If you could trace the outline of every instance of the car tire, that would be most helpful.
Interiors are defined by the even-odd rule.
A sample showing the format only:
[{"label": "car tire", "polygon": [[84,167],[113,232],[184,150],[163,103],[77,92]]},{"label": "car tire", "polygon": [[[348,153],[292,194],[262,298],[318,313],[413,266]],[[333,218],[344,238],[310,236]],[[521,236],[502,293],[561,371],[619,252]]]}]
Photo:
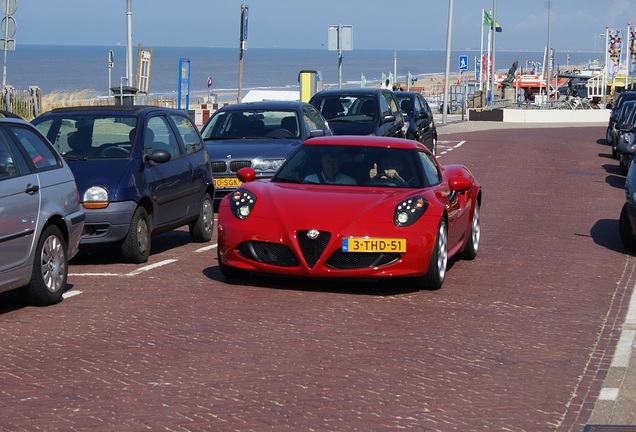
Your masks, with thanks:
[{"label": "car tire", "polygon": [[441,288],[444,282],[448,258],[448,240],[446,223],[443,218],[440,222],[435,239],[435,243],[426,275],[419,279],[419,287],[423,289],[432,290],[436,290]]},{"label": "car tire", "polygon": [[627,250],[631,252],[636,252],[636,240],[632,233],[632,228],[627,209],[627,204],[624,204],[620,214],[619,223],[619,228],[620,236],[622,243]]},{"label": "car tire", "polygon": [[212,237],[214,225],[214,209],[212,200],[209,194],[205,193],[197,220],[189,225],[189,230],[192,240],[196,242],[209,242]]},{"label": "car tire", "polygon": [[475,201],[475,205],[473,217],[471,221],[471,227],[467,242],[461,256],[462,259],[471,260],[475,259],[478,253],[481,233],[480,222],[480,205],[478,201]]},{"label": "car tire", "polygon": [[144,207],[138,207],[135,212],[131,221],[127,235],[122,243],[121,248],[124,262],[131,263],[142,263],[147,262],[150,253],[151,237],[151,219]]},{"label": "car tire", "polygon": [[247,273],[243,270],[239,269],[227,265],[222,262],[220,254],[220,247],[217,247],[217,258],[220,272],[225,278],[230,279],[234,279],[244,277]]},{"label": "car tire", "polygon": [[606,144],[608,145],[612,145],[612,141],[611,137],[610,128],[608,127],[606,131]]},{"label": "car tire", "polygon": [[68,272],[68,251],[67,244],[59,228],[51,224],[44,230],[39,240],[34,254],[33,267],[32,273],[29,285],[24,288],[21,294],[25,301],[31,304],[38,305],[48,305],[57,303],[61,300],[66,284]]}]

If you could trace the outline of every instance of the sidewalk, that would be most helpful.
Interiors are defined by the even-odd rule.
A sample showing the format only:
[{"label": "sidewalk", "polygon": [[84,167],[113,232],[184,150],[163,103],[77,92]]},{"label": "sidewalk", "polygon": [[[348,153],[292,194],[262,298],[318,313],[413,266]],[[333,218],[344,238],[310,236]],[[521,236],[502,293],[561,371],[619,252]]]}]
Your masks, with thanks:
[{"label": "sidewalk", "polygon": [[[584,432],[636,432],[636,294],[633,287],[628,288],[629,303],[625,321],[620,326],[620,336],[605,375],[601,389]],[[607,123],[601,123],[520,123],[477,121],[462,121],[461,115],[447,115],[447,123],[442,125],[442,115],[437,113],[434,117],[438,130],[438,136],[454,133],[474,132],[492,129],[511,128],[583,127],[599,127],[599,138],[603,137]]]},{"label": "sidewalk", "polygon": [[591,425],[633,425],[628,428],[620,428],[621,432],[636,431],[636,344],[634,343],[636,334],[636,295],[632,289],[631,299],[629,304],[627,313],[613,357],[591,417],[585,430],[590,432],[606,430]]}]

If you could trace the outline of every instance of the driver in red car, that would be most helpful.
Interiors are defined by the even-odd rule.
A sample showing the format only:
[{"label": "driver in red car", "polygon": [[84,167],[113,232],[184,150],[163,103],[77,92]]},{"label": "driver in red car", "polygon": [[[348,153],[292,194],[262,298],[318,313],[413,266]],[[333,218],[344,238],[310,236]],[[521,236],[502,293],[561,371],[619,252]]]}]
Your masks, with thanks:
[{"label": "driver in red car", "polygon": [[347,175],[340,172],[340,154],[333,152],[324,152],[321,156],[321,163],[322,171],[316,174],[309,175],[304,179],[306,182],[326,184],[340,184],[355,185],[356,183],[355,179]]}]

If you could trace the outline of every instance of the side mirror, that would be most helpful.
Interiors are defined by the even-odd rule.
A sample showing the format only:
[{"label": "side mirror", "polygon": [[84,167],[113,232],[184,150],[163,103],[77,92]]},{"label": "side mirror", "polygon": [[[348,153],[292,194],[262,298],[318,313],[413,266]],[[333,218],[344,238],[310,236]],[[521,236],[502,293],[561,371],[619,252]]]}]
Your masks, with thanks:
[{"label": "side mirror", "polygon": [[153,152],[152,153],[145,156],[145,160],[150,161],[156,163],[163,163],[168,162],[171,158],[171,154],[168,152],[164,150],[153,150]]},{"label": "side mirror", "polygon": [[634,154],[634,151],[629,143],[624,140],[620,140],[620,142],[614,147],[616,152],[619,154],[627,155],[631,155]]},{"label": "side mirror", "polygon": [[394,115],[384,115],[382,121],[382,123],[385,123],[394,122],[396,119]]},{"label": "side mirror", "polygon": [[256,176],[255,171],[252,167],[246,167],[239,169],[237,172],[237,177],[241,182],[245,183],[249,182],[254,181]]},{"label": "side mirror", "polygon": [[634,131],[634,127],[632,124],[628,123],[625,123],[620,126],[619,130],[624,133],[629,133]]},{"label": "side mirror", "polygon": [[309,132],[309,136],[310,138],[317,137],[325,136],[325,131],[320,129],[314,129],[316,130],[312,130]]},{"label": "side mirror", "polygon": [[450,179],[449,184],[451,190],[455,192],[462,192],[471,189],[474,183],[468,178],[463,176],[455,176]]}]

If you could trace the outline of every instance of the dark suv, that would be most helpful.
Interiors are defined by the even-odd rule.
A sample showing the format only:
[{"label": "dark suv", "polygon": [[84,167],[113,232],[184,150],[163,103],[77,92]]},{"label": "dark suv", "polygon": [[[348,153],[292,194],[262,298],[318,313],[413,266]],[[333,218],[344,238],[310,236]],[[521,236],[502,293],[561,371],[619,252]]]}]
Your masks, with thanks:
[{"label": "dark suv", "polygon": [[198,130],[185,111],[147,106],[93,106],[55,109],[36,118],[32,122],[53,144],[67,162],[75,177],[81,202],[86,215],[86,219],[79,248],[108,244],[119,245],[125,262],[146,263],[150,251],[151,235],[187,225],[193,241],[204,242],[211,240],[214,223],[214,187],[208,154]]},{"label": "dark suv", "polygon": [[615,131],[619,126],[616,125],[617,121],[617,117],[622,105],[627,101],[632,100],[636,100],[636,91],[626,91],[618,94],[618,95],[613,103],[607,103],[606,108],[611,110],[608,127],[606,133],[606,141],[608,145],[617,145],[612,141],[615,137]]},{"label": "dark suv", "polygon": [[437,132],[432,111],[427,101],[420,93],[403,91],[396,91],[395,95],[400,105],[404,117],[408,124],[407,138],[421,142],[434,154],[436,154],[437,146]]},{"label": "dark suv", "polygon": [[310,99],[309,103],[318,109],[328,122],[335,135],[373,135],[395,137],[405,137],[407,128],[397,100],[393,92],[389,90],[376,88],[356,88],[352,89],[325,90],[316,94]]}]

